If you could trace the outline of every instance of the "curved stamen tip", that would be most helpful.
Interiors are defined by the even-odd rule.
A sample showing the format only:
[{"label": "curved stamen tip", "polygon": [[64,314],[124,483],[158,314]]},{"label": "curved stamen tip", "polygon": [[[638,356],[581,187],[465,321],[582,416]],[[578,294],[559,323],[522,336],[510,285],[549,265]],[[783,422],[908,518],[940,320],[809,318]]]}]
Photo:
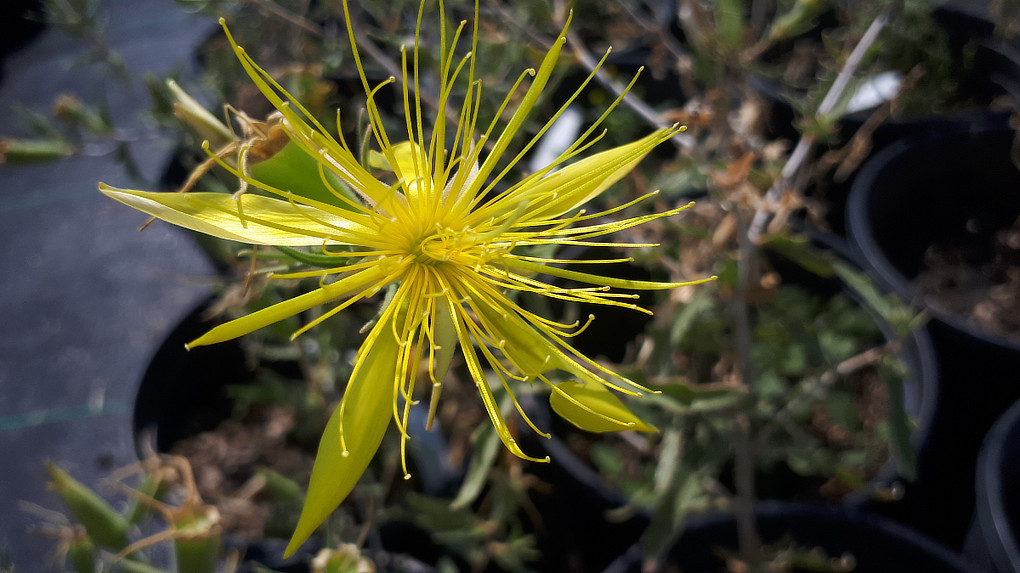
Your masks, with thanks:
[{"label": "curved stamen tip", "polygon": [[411,478],[411,474],[409,473],[405,473],[403,477],[404,480],[410,480]]},{"label": "curved stamen tip", "polygon": [[220,17],[218,20],[219,25],[224,26],[226,22],[225,18],[224,17]]},{"label": "curved stamen tip", "polygon": [[346,449],[341,452],[341,456],[345,458],[349,457],[350,453],[348,449],[347,451]]},{"label": "curved stamen tip", "polygon": [[551,457],[547,455],[542,461],[541,459],[541,463],[550,463],[551,461]]}]

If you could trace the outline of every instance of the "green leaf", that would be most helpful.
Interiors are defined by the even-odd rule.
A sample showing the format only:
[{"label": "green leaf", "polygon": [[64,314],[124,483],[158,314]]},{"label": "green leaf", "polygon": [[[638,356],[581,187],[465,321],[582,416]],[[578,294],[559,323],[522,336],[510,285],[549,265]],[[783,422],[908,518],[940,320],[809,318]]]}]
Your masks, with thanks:
[{"label": "green leaf", "polygon": [[698,289],[694,295],[677,313],[674,318],[669,333],[669,341],[671,346],[679,346],[680,344],[695,325],[701,316],[714,310],[715,303],[710,291]]},{"label": "green leaf", "polygon": [[725,387],[705,385],[693,385],[681,382],[675,382],[655,387],[661,394],[647,396],[647,400],[654,401],[671,412],[684,414],[725,410],[741,406],[748,400],[749,396],[745,389],[734,387]]},{"label": "green leaf", "polygon": [[827,278],[834,276],[834,258],[831,252],[814,247],[808,238],[797,235],[776,234],[769,237],[764,246],[768,249],[779,254],[808,271],[821,277]]},{"label": "green leaf", "polygon": [[67,157],[75,153],[74,147],[62,139],[29,139],[5,138],[0,140],[0,163],[20,164],[52,161]]},{"label": "green leaf", "polygon": [[913,310],[894,293],[886,294],[882,292],[871,278],[865,273],[845,263],[837,262],[833,264],[833,269],[840,279],[845,282],[850,289],[859,296],[886,321],[891,325],[897,336],[904,337],[909,335],[912,330],[921,326],[926,316]]},{"label": "green leaf", "polygon": [[492,424],[482,424],[475,433],[472,449],[474,453],[472,457],[462,485],[455,498],[450,505],[452,509],[459,509],[468,506],[475,501],[483,489],[500,449],[500,439]]}]

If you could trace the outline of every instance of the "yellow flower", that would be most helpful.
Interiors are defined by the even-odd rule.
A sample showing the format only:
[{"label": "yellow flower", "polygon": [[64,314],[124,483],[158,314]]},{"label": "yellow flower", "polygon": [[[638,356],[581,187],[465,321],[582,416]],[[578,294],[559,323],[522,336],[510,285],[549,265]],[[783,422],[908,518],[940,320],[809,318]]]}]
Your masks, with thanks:
[{"label": "yellow flower", "polygon": [[[521,248],[539,245],[594,245],[593,239],[682,211],[685,207],[604,223],[604,218],[654,194],[594,215],[579,208],[627,174],[649,151],[684,128],[676,126],[656,131],[641,140],[573,161],[602,137],[594,132],[618,101],[549,166],[494,191],[551,124],[555,116],[510,160],[503,158],[550,77],[565,40],[566,26],[537,69],[523,72],[494,118],[479,134],[478,114],[481,83],[474,74],[478,31],[476,2],[470,52],[456,60],[454,53],[465,23],[457,28],[450,43],[442,17],[438,111],[430,132],[425,129],[419,92],[417,32],[410,74],[407,53],[402,50],[405,141],[392,143],[374,99],[378,90],[395,79],[371,87],[364,73],[345,0],[344,7],[353,53],[368,99],[367,109],[376,148],[374,167],[392,174],[384,183],[358,161],[342,137],[336,140],[239,47],[223,25],[238,58],[259,89],[277,108],[291,145],[302,152],[315,177],[328,191],[321,200],[264,177],[245,165],[243,146],[238,169],[219,159],[249,187],[263,190],[264,194],[155,193],[98,186],[108,196],[170,223],[218,237],[247,243],[283,247],[315,247],[336,261],[334,267],[278,276],[282,278],[321,277],[320,288],[214,328],[189,344],[189,348],[229,340],[319,305],[341,300],[319,318],[294,333],[294,337],[358,301],[391,289],[379,318],[360,347],[346,391],[322,436],[304,509],[286,554],[290,555],[347,496],[374,455],[392,419],[406,444],[408,414],[418,382],[431,384],[430,422],[453,351],[458,345],[488,414],[505,447],[521,458],[544,462],[523,452],[509,431],[486,376],[489,371],[513,398],[512,380],[548,385],[554,411],[582,428],[598,432],[628,430],[655,431],[629,411],[611,390],[635,396],[647,390],[581,354],[565,340],[588,325],[558,323],[521,308],[508,293],[518,291],[564,300],[637,308],[631,296],[610,289],[667,289],[690,284],[622,280],[564,269],[554,264],[568,261],[524,255]],[[459,120],[452,130],[444,118],[453,108],[452,86],[466,72],[467,88],[455,113]],[[542,275],[589,283],[592,287],[568,288],[543,282]],[[556,384],[546,375],[554,370],[567,373],[573,380]],[[537,432],[546,435],[533,425],[514,399],[519,415]],[[611,243],[623,247],[655,246]],[[581,88],[558,111],[565,110]]]}]

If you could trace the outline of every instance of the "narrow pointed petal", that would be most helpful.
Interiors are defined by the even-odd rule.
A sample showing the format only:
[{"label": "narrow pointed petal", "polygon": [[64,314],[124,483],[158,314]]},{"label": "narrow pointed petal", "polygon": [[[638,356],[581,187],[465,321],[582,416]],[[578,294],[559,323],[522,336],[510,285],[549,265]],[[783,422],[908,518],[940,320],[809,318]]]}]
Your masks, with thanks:
[{"label": "narrow pointed petal", "polygon": [[434,364],[430,367],[433,374],[434,384],[432,388],[428,415],[425,429],[430,429],[437,410],[442,386],[450,367],[457,345],[457,328],[451,315],[447,304],[438,304],[435,308],[435,315],[433,325],[433,333],[435,348]]},{"label": "narrow pointed petal", "polygon": [[550,405],[557,414],[583,430],[599,433],[628,430],[647,432],[657,432],[656,428],[644,422],[634,414],[610,391],[601,384],[584,384],[574,381],[559,383],[550,396]]},{"label": "narrow pointed petal", "polygon": [[568,16],[567,21],[557,39],[544,57],[542,62],[534,76],[530,85],[507,124],[479,169],[480,176],[471,187],[473,196],[487,179],[533,108],[537,102],[559,60],[561,49],[566,41],[565,35],[572,17]]},{"label": "narrow pointed petal", "polygon": [[[478,304],[474,310],[491,325],[505,355],[527,376],[534,376],[554,370],[561,370],[569,373],[576,377],[586,385],[607,385],[622,392],[634,395],[640,394],[605,381],[563,351],[546,335],[515,312],[505,311],[483,304]],[[623,377],[615,376],[637,390],[646,390]]]},{"label": "narrow pointed petal", "polygon": [[[392,416],[394,396],[393,369],[397,362],[399,346],[392,336],[384,334],[376,338],[361,367],[350,380],[344,398],[345,407],[338,407],[333,413],[321,438],[301,516],[283,556],[288,557],[294,553],[340,504],[352,490],[378,449]],[[345,456],[340,441],[341,423],[348,452]]]},{"label": "narrow pointed petal", "polygon": [[244,194],[235,200],[231,195],[219,193],[165,193],[118,189],[99,183],[99,189],[106,195],[136,209],[173,224],[220,238],[253,244],[292,246],[318,246],[343,242],[337,238],[370,233],[369,229],[350,220],[316,208],[252,194]]},{"label": "narrow pointed petal", "polygon": [[663,141],[671,130],[663,128],[637,141],[595,154],[566,166],[533,183],[522,185],[519,191],[510,194],[504,199],[512,204],[539,197],[551,199],[540,202],[526,213],[525,219],[557,218],[596,197],[627,174],[657,145]]},{"label": "narrow pointed petal", "polygon": [[379,265],[367,269],[307,293],[286,300],[218,326],[197,339],[187,344],[187,348],[208,345],[233,339],[254,331],[345,295],[365,289],[383,278],[392,268],[388,265]]},{"label": "narrow pointed petal", "polygon": [[569,360],[565,360],[555,346],[532,326],[513,312],[501,310],[490,306],[479,300],[475,310],[494,330],[500,341],[503,354],[510,358],[523,375],[533,376],[557,369],[572,371],[571,366],[576,366]]}]

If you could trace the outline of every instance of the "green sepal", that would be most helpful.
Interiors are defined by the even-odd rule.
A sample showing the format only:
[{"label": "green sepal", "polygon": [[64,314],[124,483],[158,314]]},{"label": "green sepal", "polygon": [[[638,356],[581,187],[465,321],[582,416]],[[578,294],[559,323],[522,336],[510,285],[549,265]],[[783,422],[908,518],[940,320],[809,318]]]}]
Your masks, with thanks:
[{"label": "green sepal", "polygon": [[249,172],[257,180],[270,186],[313,200],[350,210],[350,204],[336,196],[335,191],[355,203],[361,203],[345,182],[331,170],[320,167],[320,163],[293,142],[288,142],[284,147],[271,157],[257,163],[249,164]]},{"label": "green sepal", "polygon": [[128,521],[95,493],[51,462],[46,461],[45,465],[54,486],[74,516],[84,527],[89,536],[97,546],[119,551],[128,546]]},{"label": "green sepal", "polygon": [[96,573],[96,558],[95,545],[84,530],[77,529],[75,534],[68,544],[67,549],[67,559],[76,573]]},{"label": "green sepal", "polygon": [[221,550],[221,539],[216,529],[209,529],[197,533],[193,536],[182,536],[174,539],[174,548],[176,567],[179,572],[198,573],[215,573]]},{"label": "green sepal", "polygon": [[338,267],[338,257],[325,254],[320,254],[302,250],[281,246],[275,246],[274,248],[285,255],[303,264],[324,268],[334,268]]}]

